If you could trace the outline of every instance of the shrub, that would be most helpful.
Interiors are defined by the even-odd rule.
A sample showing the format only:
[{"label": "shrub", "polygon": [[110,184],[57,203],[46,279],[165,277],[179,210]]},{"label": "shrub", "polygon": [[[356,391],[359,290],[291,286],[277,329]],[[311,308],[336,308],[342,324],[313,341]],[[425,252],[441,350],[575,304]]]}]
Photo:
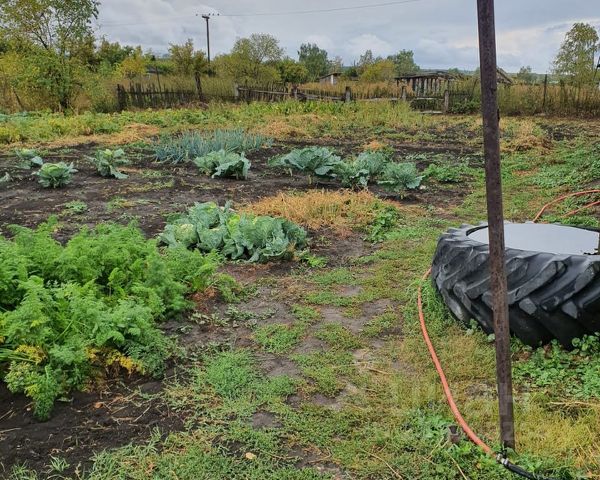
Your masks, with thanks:
[{"label": "shrub", "polygon": [[219,177],[232,177],[238,179],[246,179],[251,165],[243,153],[239,154],[233,152],[229,152],[225,150],[218,150],[220,151],[211,152],[204,156],[195,158],[193,162],[204,174],[212,174],[212,178]]},{"label": "shrub", "polygon": [[87,158],[96,168],[99,174],[104,177],[111,176],[117,179],[124,179],[128,177],[128,175],[120,171],[119,167],[127,165],[130,163],[123,149],[117,149],[115,150],[107,149],[98,150],[93,157],[88,156]]},{"label": "shrub", "polygon": [[130,373],[159,374],[172,350],[171,343],[157,327],[156,320],[171,316],[187,307],[185,293],[205,286],[217,265],[215,256],[204,256],[199,253],[172,249],[166,255],[161,255],[154,240],[146,240],[137,227],[102,224],[93,229],[83,229],[63,246],[50,237],[55,222],[49,222],[34,230],[15,226],[13,240],[0,237],[0,367],[4,374],[4,381],[13,393],[21,392],[33,399],[35,416],[42,419],[49,417],[55,399],[85,385],[103,372],[125,370]]},{"label": "shrub", "polygon": [[419,173],[415,164],[410,162],[405,162],[401,163],[391,163],[387,165],[378,183],[386,190],[396,193],[400,193],[408,189],[415,189],[419,187],[423,178]]},{"label": "shrub", "polygon": [[68,165],[62,161],[58,163],[46,163],[41,166],[40,170],[36,172],[40,184],[45,188],[57,188],[65,186],[71,182],[72,174],[77,172],[72,163]]},{"label": "shrub", "polygon": [[245,259],[251,262],[264,262],[275,259],[291,258],[296,248],[303,248],[306,244],[306,232],[300,227],[285,219],[234,213],[228,206],[220,207],[213,202],[197,203],[185,214],[166,226],[158,240],[171,247],[197,248],[205,252],[217,251],[226,257],[234,260]]},{"label": "shrub", "polygon": [[202,157],[212,152],[223,150],[239,153],[244,152],[250,152],[262,147],[264,145],[270,145],[273,140],[261,135],[247,133],[240,129],[234,130],[217,130],[209,135],[202,135],[197,132],[186,132],[177,137],[173,138],[164,137],[155,146],[155,153],[156,159],[160,162],[167,162],[176,164],[181,162],[188,161],[197,157]]},{"label": "shrub", "polygon": [[461,181],[467,167],[464,165],[441,165],[432,163],[427,167],[423,173],[425,178],[432,178],[441,183],[455,183]]}]

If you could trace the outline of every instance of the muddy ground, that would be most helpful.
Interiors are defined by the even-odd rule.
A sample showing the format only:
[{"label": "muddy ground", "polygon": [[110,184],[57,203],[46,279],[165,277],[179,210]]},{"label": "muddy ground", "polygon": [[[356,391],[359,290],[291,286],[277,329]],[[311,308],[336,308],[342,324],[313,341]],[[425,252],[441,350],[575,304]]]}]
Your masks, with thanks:
[{"label": "muddy ground", "polygon": [[[146,149],[129,149],[133,164],[126,170],[130,178],[120,181],[99,176],[84,158],[98,147],[90,144],[71,149],[48,152],[44,157],[48,161],[74,162],[78,171],[69,187],[54,190],[41,188],[31,170],[19,169],[13,154],[0,155],[0,175],[7,171],[14,180],[0,191],[0,232],[7,235],[11,224],[34,226],[47,219],[49,215],[58,215],[63,226],[60,235],[64,240],[81,226],[104,221],[128,222],[134,219],[148,236],[155,236],[163,227],[169,214],[183,211],[194,202],[215,201],[222,205],[228,200],[240,205],[283,191],[317,188],[338,189],[339,184],[323,183],[309,187],[305,178],[299,175],[290,176],[267,166],[269,157],[286,152],[299,144],[280,144],[248,154],[253,166],[248,181],[213,179],[200,175],[192,164],[170,165],[157,164]],[[145,378],[113,379],[90,393],[75,393],[57,404],[50,420],[42,423],[33,419],[29,401],[24,396],[11,394],[0,383],[0,459],[6,469],[22,463],[41,472],[53,455],[67,459],[71,472],[89,467],[93,454],[102,450],[147,440],[151,431],[158,428],[164,434],[183,429],[185,418],[169,409],[160,398],[163,382]],[[225,265],[224,270],[243,284],[261,284],[257,293],[243,308],[258,315],[261,322],[275,321],[282,323],[291,318],[288,299],[277,286],[292,281],[298,266],[289,261],[283,264],[261,265]],[[163,329],[179,338],[181,344],[189,351],[211,344],[233,344],[257,349],[251,338],[251,329],[243,325],[200,325],[185,320],[166,323]],[[327,257],[329,266],[342,266],[372,252],[376,247],[366,242],[358,233],[333,242],[327,241],[338,236],[326,229],[311,233],[313,253]],[[458,206],[469,191],[464,185],[454,185],[441,190],[431,187],[411,193],[400,202],[443,207]],[[390,307],[388,302],[375,301],[364,306],[359,315],[350,319],[337,308],[322,307],[323,322],[341,322],[352,331],[360,331],[364,324]],[[265,374],[299,376],[298,368],[285,357],[257,351],[257,357]],[[445,154],[452,158],[465,153],[463,146],[457,147],[398,145],[396,149],[399,156],[411,153]],[[338,398],[328,398],[318,394],[311,401],[335,408],[346,393],[342,392]],[[324,348],[319,340],[308,338],[296,348],[301,352]],[[357,143],[332,144],[340,153],[349,154],[361,151]],[[218,300],[204,307],[206,314],[225,312],[228,306]],[[299,465],[316,462],[309,452],[298,451]],[[273,421],[270,414],[257,414],[254,422],[259,426]],[[84,201],[88,209],[79,212],[69,209],[69,202]],[[369,353],[357,351],[357,361],[367,362]],[[341,293],[350,296],[357,294],[354,286]],[[277,280],[264,287],[259,280],[266,278]],[[402,328],[398,326],[384,334],[398,335]],[[424,168],[428,162],[420,159],[419,167]],[[172,364],[166,378],[176,370]],[[373,192],[386,195],[374,186]],[[377,339],[369,347],[377,349]],[[324,462],[323,469],[333,468]],[[263,318],[260,313],[273,312]],[[291,396],[290,403],[300,400]]]}]

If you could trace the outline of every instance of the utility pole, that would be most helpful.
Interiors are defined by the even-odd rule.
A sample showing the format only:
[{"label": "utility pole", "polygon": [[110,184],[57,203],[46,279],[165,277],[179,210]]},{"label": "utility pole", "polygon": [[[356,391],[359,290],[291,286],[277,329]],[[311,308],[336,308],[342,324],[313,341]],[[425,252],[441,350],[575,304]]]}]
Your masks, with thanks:
[{"label": "utility pole", "polygon": [[497,73],[494,4],[494,0],[477,0],[482,107],[487,205],[490,258],[489,262],[495,339],[497,384],[498,392],[501,441],[504,447],[515,448],[512,376],[511,369],[509,318],[507,295],[507,279],[505,269],[505,249],[503,208],[501,182],[499,131],[499,114],[497,98]]},{"label": "utility pole", "polygon": [[206,22],[206,26],[207,44],[207,53],[208,63],[210,64],[211,59],[210,52],[210,42],[209,25],[209,21],[210,15],[206,14],[201,16],[204,18]]}]

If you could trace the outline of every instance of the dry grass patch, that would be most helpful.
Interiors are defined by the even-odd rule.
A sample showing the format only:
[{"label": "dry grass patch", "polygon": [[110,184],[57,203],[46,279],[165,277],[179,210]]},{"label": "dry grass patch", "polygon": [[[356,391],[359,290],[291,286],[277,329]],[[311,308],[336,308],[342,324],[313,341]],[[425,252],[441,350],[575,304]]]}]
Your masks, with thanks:
[{"label": "dry grass patch", "polygon": [[372,223],[376,216],[379,208],[384,202],[368,191],[356,192],[348,190],[330,191],[320,190],[305,192],[288,192],[265,198],[255,203],[246,206],[241,210],[255,214],[281,217],[315,230],[325,227],[331,228],[339,233],[348,233],[353,230],[364,228]]}]

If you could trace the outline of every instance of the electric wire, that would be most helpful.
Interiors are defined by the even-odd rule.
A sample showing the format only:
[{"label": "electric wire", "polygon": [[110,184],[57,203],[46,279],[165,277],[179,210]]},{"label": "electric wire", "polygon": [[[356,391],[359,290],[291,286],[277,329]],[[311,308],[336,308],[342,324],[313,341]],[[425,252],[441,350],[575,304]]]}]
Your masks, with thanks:
[{"label": "electric wire", "polygon": [[[202,14],[212,17],[256,17],[300,15],[323,13],[328,13],[366,9],[406,4],[419,2],[423,0],[398,0],[386,2],[349,6],[328,8],[279,12],[233,13],[210,13]],[[100,23],[101,27],[139,26],[155,24],[171,23],[171,22],[183,19],[189,19],[190,15],[185,16],[178,16],[160,20],[144,22],[114,23]],[[201,14],[195,14],[196,17]]]}]

